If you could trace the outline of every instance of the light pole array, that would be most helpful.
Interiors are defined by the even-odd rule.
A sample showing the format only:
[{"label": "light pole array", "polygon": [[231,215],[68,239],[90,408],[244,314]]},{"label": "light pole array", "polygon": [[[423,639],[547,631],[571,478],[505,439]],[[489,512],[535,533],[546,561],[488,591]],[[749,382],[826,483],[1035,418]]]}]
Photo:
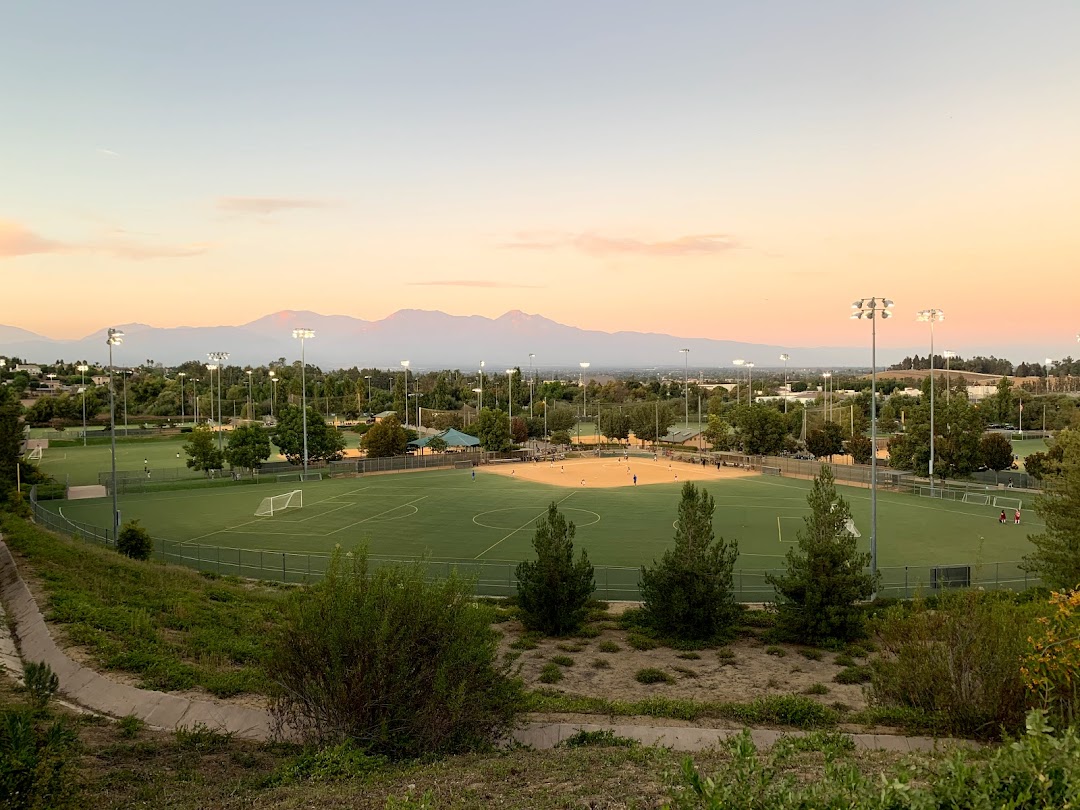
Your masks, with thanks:
[{"label": "light pole array", "polygon": [[85,372],[90,368],[85,364],[81,364],[76,367],[81,372],[81,385],[80,392],[82,395],[82,409],[83,431],[83,446],[87,446],[86,406]]},{"label": "light pole array", "polygon": [[402,360],[400,363],[404,370],[405,411],[406,420],[405,427],[409,427],[409,414],[408,399],[409,395],[408,384],[408,372],[410,361],[408,360]]},{"label": "light pole array", "polygon": [[876,596],[877,554],[877,479],[876,475],[877,459],[876,436],[876,323],[878,319],[887,319],[893,316],[890,309],[893,305],[892,300],[876,297],[856,300],[852,305],[851,319],[863,319],[870,320],[872,327],[872,376],[871,413],[871,530],[870,546],[872,574],[875,578],[875,593],[871,596],[872,601]]},{"label": "light pole array", "polygon": [[[736,371],[736,383],[737,401],[737,405],[741,404],[741,395],[738,390],[740,378]],[[733,359],[733,364],[736,368],[741,367],[747,362],[743,359]]]},{"label": "light pole array", "polygon": [[107,334],[107,344],[109,348],[110,388],[110,420],[111,454],[112,500],[113,511],[112,520],[114,545],[118,539],[119,515],[118,505],[115,434],[116,427],[115,420],[115,397],[113,351],[113,347],[122,344],[124,336],[123,331],[109,327]]},{"label": "light pole array", "polygon": [[788,353],[783,353],[778,356],[784,362],[784,386],[785,390],[784,403],[784,413],[787,414],[788,402],[788,395],[790,392],[788,388],[787,363],[790,358]]},{"label": "light pole array", "polygon": [[934,483],[935,443],[935,414],[934,347],[934,324],[944,320],[944,313],[941,309],[932,308],[919,311],[916,318],[917,322],[928,322],[930,326],[930,443],[929,475],[931,495],[933,493]]},{"label": "light pole array", "polygon": [[507,368],[506,372],[508,379],[508,418],[512,420],[512,381],[513,369]]},{"label": "light pole array", "polygon": [[301,340],[302,386],[302,420],[303,442],[303,468],[305,479],[308,471],[308,447],[306,405],[306,367],[305,340],[314,337],[314,330],[303,328],[295,328],[292,333],[293,338]]},{"label": "light pole array", "polygon": [[684,401],[685,405],[684,414],[684,423],[688,425],[689,424],[688,413],[688,405],[689,401],[688,390],[688,358],[690,350],[689,348],[684,348],[677,351],[684,354]]}]

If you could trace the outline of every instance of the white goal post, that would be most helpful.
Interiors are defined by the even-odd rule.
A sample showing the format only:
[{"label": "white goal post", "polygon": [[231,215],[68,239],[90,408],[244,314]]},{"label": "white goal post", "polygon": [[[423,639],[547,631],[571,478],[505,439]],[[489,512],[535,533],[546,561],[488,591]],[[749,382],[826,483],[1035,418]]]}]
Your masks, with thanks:
[{"label": "white goal post", "polygon": [[1022,503],[1021,499],[1009,497],[995,496],[993,500],[993,507],[998,508],[1014,510],[1022,510]]},{"label": "white goal post", "polygon": [[30,450],[27,456],[28,460],[41,460],[43,456],[43,449],[40,445]]},{"label": "white goal post", "polygon": [[962,501],[968,504],[974,504],[984,506],[990,505],[990,495],[981,493],[968,492],[964,494]]},{"label": "white goal post", "polygon": [[255,512],[255,516],[272,516],[287,509],[293,509],[302,508],[302,490],[295,490],[288,493],[264,498]]}]

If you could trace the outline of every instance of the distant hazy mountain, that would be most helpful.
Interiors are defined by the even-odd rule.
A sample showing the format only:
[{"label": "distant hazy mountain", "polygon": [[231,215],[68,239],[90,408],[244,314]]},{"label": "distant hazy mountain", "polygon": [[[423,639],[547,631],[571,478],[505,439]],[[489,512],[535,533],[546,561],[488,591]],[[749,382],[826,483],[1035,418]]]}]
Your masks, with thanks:
[{"label": "distant hazy mountain", "polygon": [[[580,361],[590,361],[592,369],[670,367],[683,366],[679,348],[690,348],[689,368],[730,367],[734,358],[743,358],[761,367],[781,367],[780,353],[791,354],[791,367],[869,367],[869,347],[787,347],[636,332],[608,333],[563,325],[543,317],[513,310],[495,319],[478,316],[453,316],[439,311],[401,310],[377,322],[342,316],[326,316],[309,312],[281,311],[240,326],[158,328],[142,324],[120,325],[126,334],[125,343],[114,351],[117,365],[138,365],[150,360],[167,365],[203,358],[211,351],[229,351],[231,365],[263,364],[281,357],[298,360],[301,346],[290,335],[295,327],[313,328],[316,336],[305,344],[308,362],[324,368],[360,366],[397,367],[402,359],[409,359],[415,368],[458,368],[471,371],[484,359],[488,373],[499,373],[511,366],[527,367],[532,352],[538,368],[577,368]],[[54,340],[12,327],[0,326],[0,355],[14,355],[36,362],[88,360],[99,363],[107,359],[104,328],[80,340]],[[879,351],[879,367],[896,361],[911,350]]]}]

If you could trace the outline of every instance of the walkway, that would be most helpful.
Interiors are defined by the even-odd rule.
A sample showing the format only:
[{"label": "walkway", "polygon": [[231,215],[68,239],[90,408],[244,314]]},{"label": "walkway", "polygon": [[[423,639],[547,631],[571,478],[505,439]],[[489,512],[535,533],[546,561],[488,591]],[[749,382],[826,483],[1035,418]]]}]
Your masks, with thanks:
[{"label": "walkway", "polygon": [[[117,683],[72,660],[54,643],[44,620],[6,545],[0,540],[0,666],[18,680],[22,674],[22,661],[45,661],[59,677],[61,694],[78,706],[117,718],[134,715],[150,726],[166,730],[202,726],[251,740],[271,740],[274,728],[269,712],[216,701],[192,699]],[[548,749],[580,731],[608,730],[619,736],[637,740],[645,745],[669,747],[677,751],[696,751],[712,747],[740,734],[742,730],[604,723],[531,722],[512,733],[515,742],[538,749]],[[972,745],[962,741],[888,735],[851,734],[857,748],[907,752],[929,751],[944,745]],[[768,747],[784,735],[802,735],[799,731],[784,732],[765,729],[751,729],[752,740],[760,748]],[[5,609],[12,619],[15,635],[13,639],[3,618]]]}]

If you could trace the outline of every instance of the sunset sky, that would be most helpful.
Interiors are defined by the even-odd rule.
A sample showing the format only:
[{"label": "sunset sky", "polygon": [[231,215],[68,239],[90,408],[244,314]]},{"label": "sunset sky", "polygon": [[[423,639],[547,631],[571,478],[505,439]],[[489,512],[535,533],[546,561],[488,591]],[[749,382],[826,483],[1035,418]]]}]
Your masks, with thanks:
[{"label": "sunset sky", "polygon": [[493,316],[517,308],[576,326],[798,345],[854,345],[866,342],[865,328],[846,319],[853,298],[885,294],[897,301],[897,319],[878,332],[881,345],[914,346],[928,335],[914,310],[938,306],[948,317],[938,330],[938,349],[1045,347],[1046,356],[1076,355],[1080,306],[1080,2],[636,2],[625,0],[502,2],[61,2],[8,3],[0,24],[0,323],[63,339],[132,320],[160,326],[238,324],[284,308],[378,319],[404,307]]}]

